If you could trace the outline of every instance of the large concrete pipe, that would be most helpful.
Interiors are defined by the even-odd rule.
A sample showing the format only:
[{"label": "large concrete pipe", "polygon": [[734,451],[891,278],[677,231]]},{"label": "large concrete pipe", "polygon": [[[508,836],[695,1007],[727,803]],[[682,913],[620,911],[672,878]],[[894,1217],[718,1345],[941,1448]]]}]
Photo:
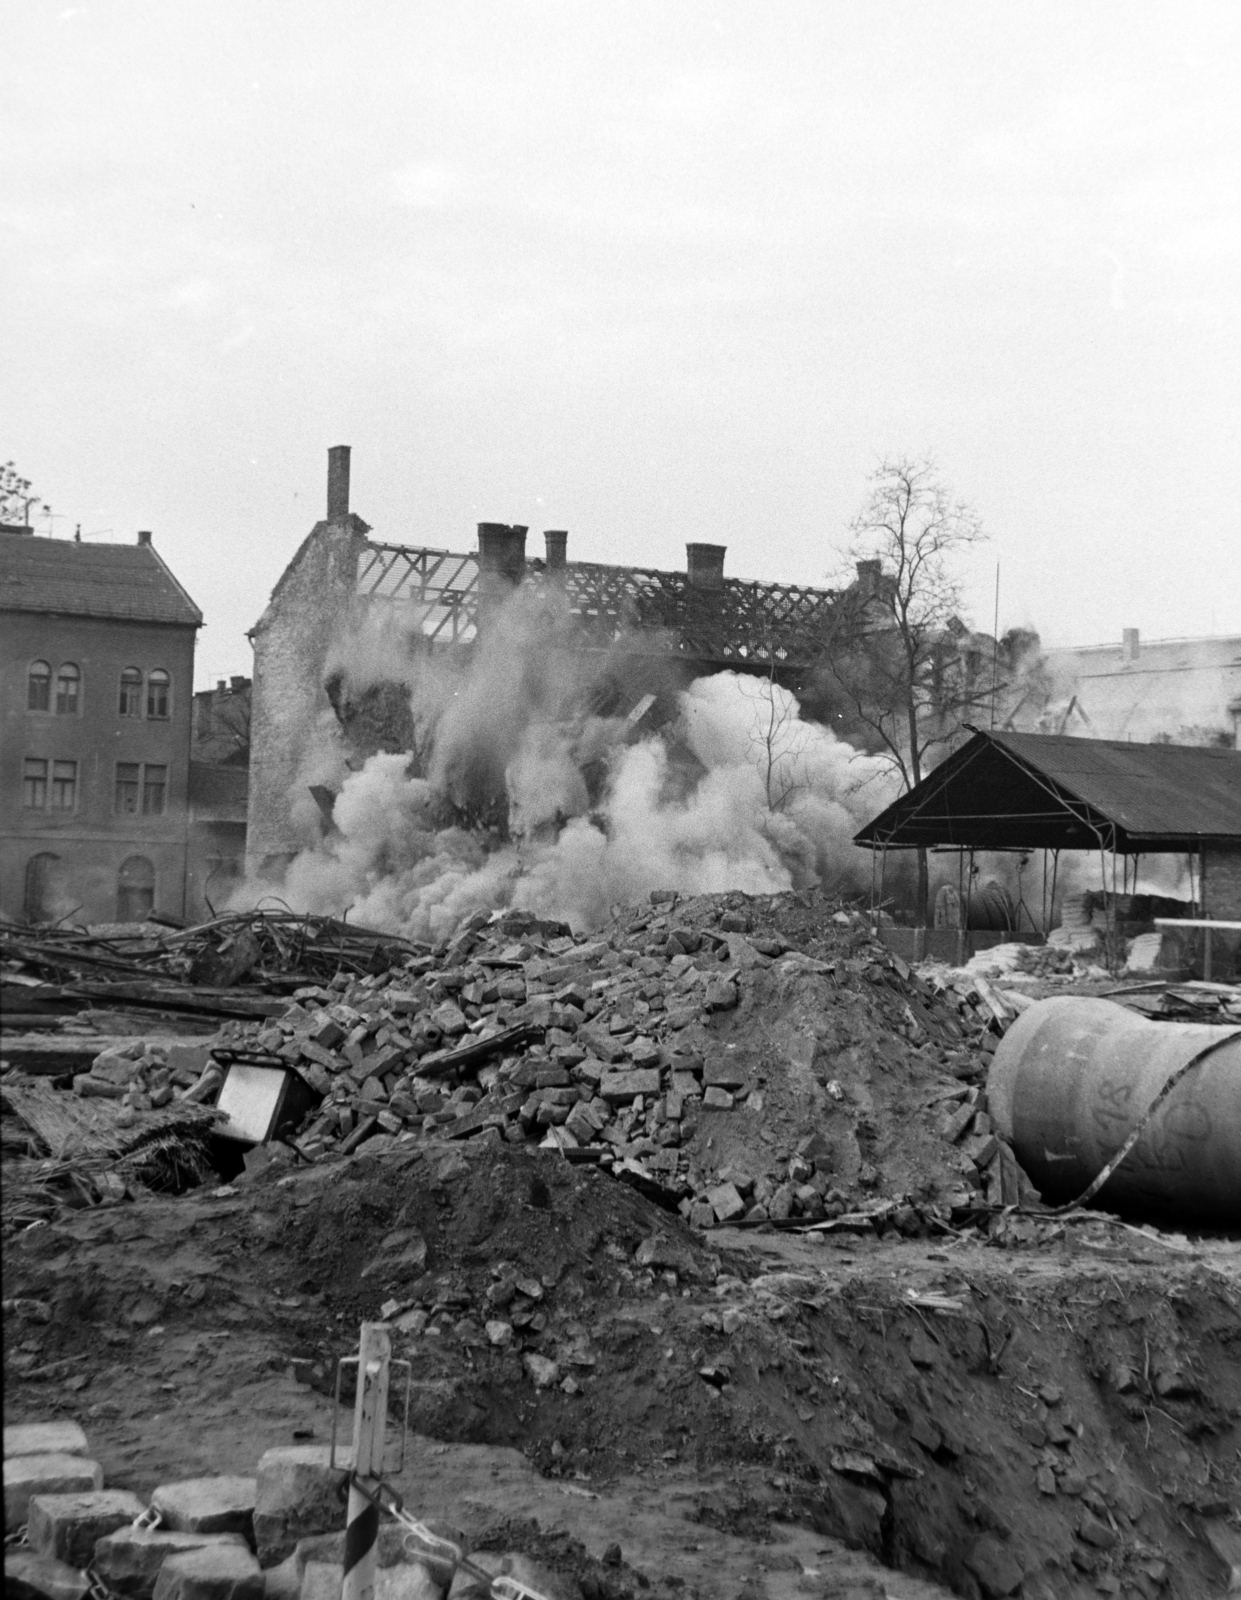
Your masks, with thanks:
[{"label": "large concrete pipe", "polygon": [[1241,1227],[1241,1027],[1152,1022],[1109,1000],[1061,997],[1038,1001],[1024,1011],[997,1047],[988,1079],[988,1107],[999,1132],[1008,1140],[1026,1172],[1049,1204],[1067,1203],[1082,1194],[1112,1158],[1173,1075],[1187,1069],[1160,1102],[1138,1140],[1091,1203],[1124,1213]]}]

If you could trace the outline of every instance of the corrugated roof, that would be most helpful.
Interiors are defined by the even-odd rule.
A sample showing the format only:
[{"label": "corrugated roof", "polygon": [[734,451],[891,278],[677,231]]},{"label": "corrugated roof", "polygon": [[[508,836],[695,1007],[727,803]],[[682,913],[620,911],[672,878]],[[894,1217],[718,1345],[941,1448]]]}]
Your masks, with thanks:
[{"label": "corrugated roof", "polygon": [[0,609],[110,618],[197,626],[202,624],[202,614],[150,544],[86,544],[68,540],[8,534],[0,537]]},{"label": "corrugated roof", "polygon": [[1241,844],[1241,751],[1226,748],[1132,743],[1061,736],[993,731],[979,732],[920,784],[887,808],[856,836],[856,843],[875,846],[955,845],[972,848],[1099,848],[1100,838],[1122,852],[1191,850],[1203,843]]}]

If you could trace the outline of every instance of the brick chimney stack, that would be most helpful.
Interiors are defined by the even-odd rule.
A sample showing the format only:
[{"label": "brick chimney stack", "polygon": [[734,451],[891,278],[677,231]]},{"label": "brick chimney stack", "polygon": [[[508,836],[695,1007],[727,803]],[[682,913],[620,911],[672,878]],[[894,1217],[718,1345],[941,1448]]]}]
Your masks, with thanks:
[{"label": "brick chimney stack", "polygon": [[544,530],[546,558],[546,570],[551,571],[561,570],[566,566],[567,556],[567,530]]},{"label": "brick chimney stack", "polygon": [[727,546],[699,543],[691,543],[686,545],[687,553],[687,576],[689,585],[694,588],[705,589],[722,589],[724,580],[723,569]]},{"label": "brick chimney stack", "polygon": [[1122,661],[1129,662],[1138,660],[1140,651],[1140,631],[1136,628],[1127,628],[1122,630]]},{"label": "brick chimney stack", "polygon": [[335,523],[344,522],[349,516],[350,484],[350,468],[351,446],[337,445],[329,449],[328,456],[327,521]]},{"label": "brick chimney stack", "polygon": [[140,546],[150,546],[153,542],[153,535],[151,531],[147,530],[140,530],[137,534],[137,544]]},{"label": "brick chimney stack", "polygon": [[498,605],[518,587],[524,577],[526,526],[480,522],[478,526],[478,545],[479,573],[478,578],[480,625],[485,626],[486,613]]},{"label": "brick chimney stack", "polygon": [[856,561],[857,581],[857,592],[860,599],[867,602],[878,592],[882,569],[881,560],[872,558]]}]

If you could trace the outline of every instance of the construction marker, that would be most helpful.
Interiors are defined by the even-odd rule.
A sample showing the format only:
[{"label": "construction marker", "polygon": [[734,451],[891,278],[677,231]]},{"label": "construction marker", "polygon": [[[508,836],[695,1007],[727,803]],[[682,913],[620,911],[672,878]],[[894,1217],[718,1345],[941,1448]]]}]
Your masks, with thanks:
[{"label": "construction marker", "polygon": [[[353,1442],[353,1476],[366,1480],[366,1486],[374,1491],[382,1475],[389,1380],[390,1333],[386,1323],[363,1323],[361,1328]],[[343,1567],[342,1600],[373,1600],[375,1590],[378,1532],[380,1516],[378,1504],[350,1481]]]}]

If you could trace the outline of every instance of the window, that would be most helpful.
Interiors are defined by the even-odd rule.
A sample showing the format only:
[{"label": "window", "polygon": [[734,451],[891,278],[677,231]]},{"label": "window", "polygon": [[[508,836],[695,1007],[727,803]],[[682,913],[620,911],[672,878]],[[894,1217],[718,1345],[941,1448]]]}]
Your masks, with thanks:
[{"label": "window", "polygon": [[43,810],[46,806],[47,796],[48,760],[36,758],[26,758],[23,767],[23,809]]},{"label": "window", "polygon": [[121,671],[118,712],[121,717],[140,717],[142,706],[142,674],[138,668],[129,667]]},{"label": "window", "polygon": [[143,781],[142,808],[143,813],[149,815],[159,815],[164,814],[166,803],[167,769],[166,765],[157,765],[147,764],[144,769]]},{"label": "window", "polygon": [[55,710],[57,714],[77,715],[79,707],[79,692],[81,675],[78,667],[72,663],[64,663],[57,674]]},{"label": "window", "polygon": [[116,770],[115,809],[118,814],[137,814],[139,806],[141,768],[139,763],[117,763]]},{"label": "window", "polygon": [[118,921],[125,922],[141,921],[154,907],[155,869],[149,859],[141,856],[133,856],[123,861],[118,875],[117,914]]},{"label": "window", "polygon": [[32,663],[28,669],[28,709],[34,711],[49,711],[50,705],[51,668],[47,661],[39,660]]},{"label": "window", "polygon": [[68,897],[65,873],[60,858],[53,853],[43,852],[31,857],[26,866],[24,914],[28,922],[36,923],[53,921],[70,913],[74,908]]},{"label": "window", "polygon": [[167,719],[170,714],[170,674],[162,669],[154,669],[147,676],[146,717],[153,719]]},{"label": "window", "polygon": [[71,811],[75,809],[76,799],[77,762],[72,760],[55,760],[52,764],[51,809],[59,811]]}]

